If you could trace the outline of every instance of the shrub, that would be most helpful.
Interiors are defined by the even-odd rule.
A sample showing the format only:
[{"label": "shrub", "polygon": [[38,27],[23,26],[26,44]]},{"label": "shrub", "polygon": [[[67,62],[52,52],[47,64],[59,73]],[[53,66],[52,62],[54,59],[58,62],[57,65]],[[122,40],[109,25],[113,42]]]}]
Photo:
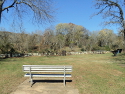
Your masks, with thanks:
[{"label": "shrub", "polygon": [[81,48],[81,51],[85,51],[84,48]]}]

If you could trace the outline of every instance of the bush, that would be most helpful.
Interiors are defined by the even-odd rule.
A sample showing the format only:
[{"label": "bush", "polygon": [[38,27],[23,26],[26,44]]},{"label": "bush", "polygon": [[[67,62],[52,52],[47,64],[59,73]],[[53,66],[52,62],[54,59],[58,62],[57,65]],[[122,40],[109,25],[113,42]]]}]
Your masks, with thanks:
[{"label": "bush", "polygon": [[78,45],[79,48],[82,48],[82,45]]},{"label": "bush", "polygon": [[81,48],[81,51],[85,51],[84,48]]},{"label": "bush", "polygon": [[109,46],[105,46],[105,50],[108,51],[112,50],[110,49]]}]

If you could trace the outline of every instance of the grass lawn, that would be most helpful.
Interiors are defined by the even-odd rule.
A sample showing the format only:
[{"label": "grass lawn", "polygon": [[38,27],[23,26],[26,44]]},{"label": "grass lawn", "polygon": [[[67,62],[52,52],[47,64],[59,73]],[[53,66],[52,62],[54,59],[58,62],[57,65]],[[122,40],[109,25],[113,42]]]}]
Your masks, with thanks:
[{"label": "grass lawn", "polygon": [[125,55],[113,57],[111,53],[109,54],[93,54],[75,55],[63,56],[39,57],[32,57],[20,58],[16,58],[0,59],[0,94],[9,94],[21,83],[27,78],[25,78],[22,76],[25,74],[22,70],[22,65],[27,65],[25,64],[32,65],[72,65],[73,67],[72,78],[72,82],[71,84],[75,86],[79,91],[80,94],[125,94]]}]

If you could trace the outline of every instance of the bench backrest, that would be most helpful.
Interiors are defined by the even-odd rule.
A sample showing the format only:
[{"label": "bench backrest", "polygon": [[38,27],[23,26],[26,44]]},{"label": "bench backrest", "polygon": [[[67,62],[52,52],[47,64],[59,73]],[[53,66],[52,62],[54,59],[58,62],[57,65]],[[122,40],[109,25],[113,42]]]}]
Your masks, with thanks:
[{"label": "bench backrest", "polygon": [[61,65],[23,65],[23,71],[26,72],[65,72],[63,71],[68,72],[72,72],[72,66],[68,65],[65,66]]}]

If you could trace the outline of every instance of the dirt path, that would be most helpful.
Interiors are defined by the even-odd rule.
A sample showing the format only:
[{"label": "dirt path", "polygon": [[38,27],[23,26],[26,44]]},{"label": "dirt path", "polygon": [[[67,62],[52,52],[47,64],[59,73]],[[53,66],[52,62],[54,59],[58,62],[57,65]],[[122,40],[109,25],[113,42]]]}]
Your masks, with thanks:
[{"label": "dirt path", "polygon": [[46,81],[48,82],[42,81],[44,82],[40,81],[42,82],[36,80],[35,84],[31,87],[30,88],[30,83],[28,81],[28,79],[26,80],[21,84],[19,85],[15,91],[10,94],[79,94],[78,89],[76,89],[69,83],[73,83],[71,82],[67,82],[66,86],[64,87],[63,83],[61,82],[55,82],[51,81],[53,82],[49,81],[50,82]]}]

